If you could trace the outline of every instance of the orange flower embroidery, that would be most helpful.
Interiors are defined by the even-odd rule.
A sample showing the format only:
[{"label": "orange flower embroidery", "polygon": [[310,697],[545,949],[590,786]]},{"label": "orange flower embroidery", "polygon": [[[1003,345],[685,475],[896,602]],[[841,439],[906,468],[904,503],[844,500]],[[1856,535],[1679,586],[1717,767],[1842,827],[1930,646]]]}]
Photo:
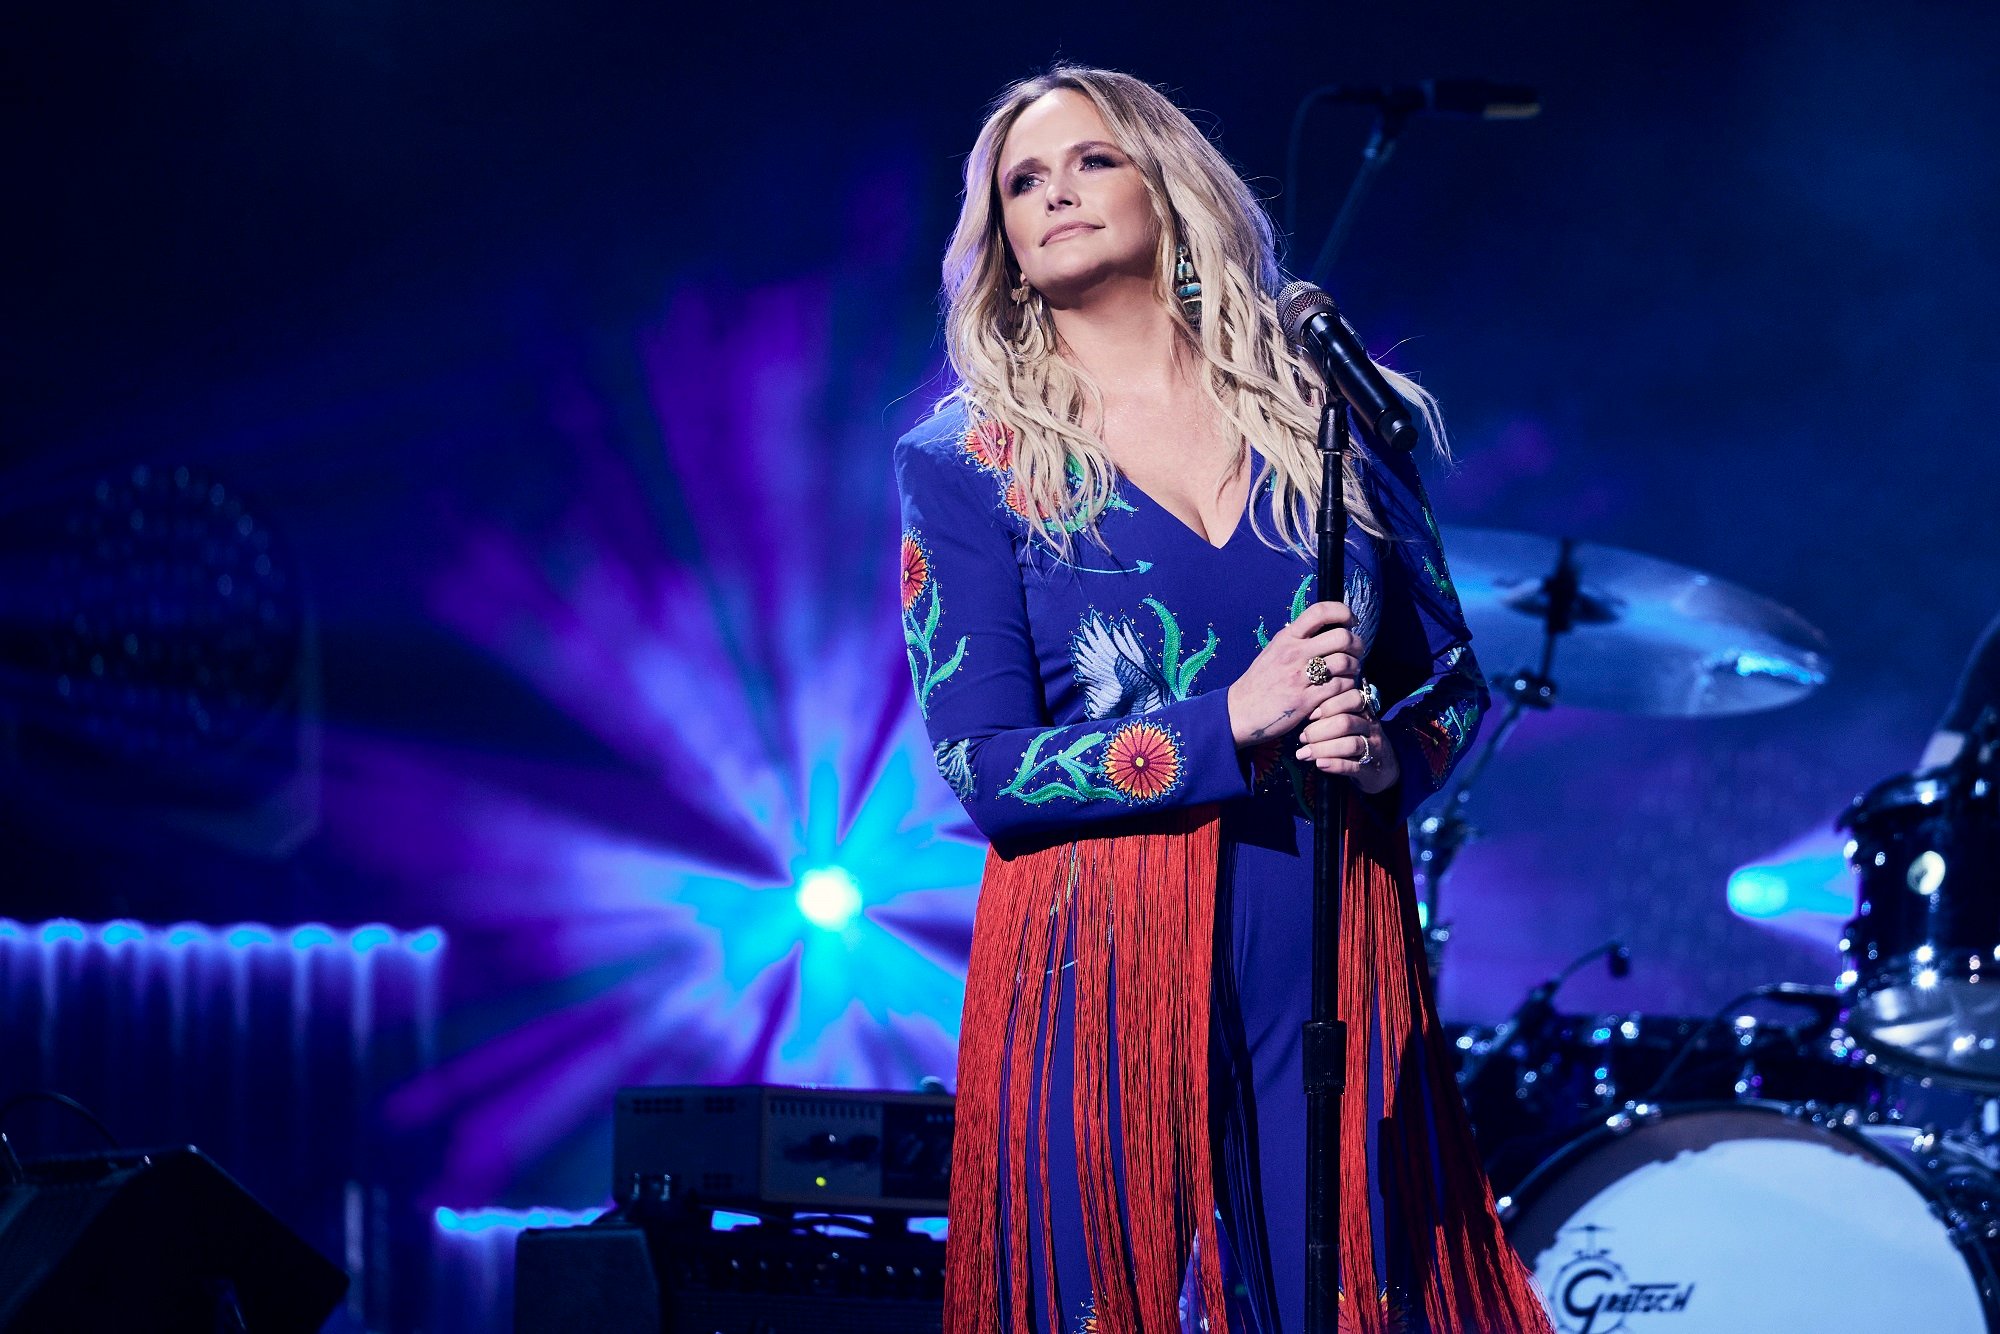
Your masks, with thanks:
[{"label": "orange flower embroidery", "polygon": [[903,610],[908,611],[925,590],[929,580],[928,557],[915,531],[905,531],[901,543],[901,593]]},{"label": "orange flower embroidery", "polygon": [[1155,799],[1170,790],[1178,780],[1181,760],[1173,739],[1165,729],[1153,723],[1132,723],[1118,731],[1108,743],[1104,763],[1105,777],[1112,786],[1133,800],[1143,801]]},{"label": "orange flower embroidery", "polygon": [[977,423],[968,431],[962,443],[963,452],[977,465],[987,471],[996,473],[1006,471],[1011,465],[1013,438],[1010,428],[997,420],[987,419]]},{"label": "orange flower embroidery", "polygon": [[1282,748],[1286,743],[1284,737],[1260,743],[1251,750],[1250,755],[1252,787],[1260,789],[1270,777],[1280,769],[1282,764]]}]

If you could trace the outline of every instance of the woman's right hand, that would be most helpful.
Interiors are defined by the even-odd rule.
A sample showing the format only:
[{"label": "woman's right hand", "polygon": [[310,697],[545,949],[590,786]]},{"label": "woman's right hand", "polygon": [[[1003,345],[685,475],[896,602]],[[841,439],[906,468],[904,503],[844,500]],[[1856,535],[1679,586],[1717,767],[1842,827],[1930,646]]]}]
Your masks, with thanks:
[{"label": "woman's right hand", "polygon": [[[1346,605],[1337,601],[1314,603],[1276,634],[1227,692],[1231,729],[1238,749],[1291,733],[1303,725],[1319,704],[1356,686],[1363,646],[1350,627],[1354,618]],[[1317,686],[1309,682],[1307,663],[1316,656],[1322,659],[1332,678]]]}]

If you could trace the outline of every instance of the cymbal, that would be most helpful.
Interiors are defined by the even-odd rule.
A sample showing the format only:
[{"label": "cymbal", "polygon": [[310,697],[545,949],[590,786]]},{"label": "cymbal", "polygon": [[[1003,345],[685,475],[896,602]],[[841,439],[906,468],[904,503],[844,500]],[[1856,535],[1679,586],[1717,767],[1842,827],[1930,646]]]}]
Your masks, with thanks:
[{"label": "cymbal", "polygon": [[[1580,584],[1572,628],[1558,638],[1551,675],[1561,704],[1651,716],[1709,716],[1751,712],[1790,704],[1826,682],[1831,666],[1825,636],[1799,615],[1776,602],[1700,571],[1616,547],[1577,542],[1571,557]],[[1453,527],[1443,530],[1448,560],[1482,666],[1490,674],[1537,668],[1541,660],[1548,582],[1559,564],[1560,541],[1533,533]]]}]

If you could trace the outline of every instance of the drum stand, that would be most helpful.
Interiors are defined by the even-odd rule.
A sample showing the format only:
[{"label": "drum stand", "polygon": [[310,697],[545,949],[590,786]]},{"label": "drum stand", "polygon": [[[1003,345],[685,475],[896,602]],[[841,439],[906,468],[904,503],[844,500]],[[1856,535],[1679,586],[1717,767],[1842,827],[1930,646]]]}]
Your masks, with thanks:
[{"label": "drum stand", "polygon": [[1556,569],[1541,584],[1540,592],[1515,606],[1522,611],[1540,610],[1545,628],[1539,670],[1523,669],[1492,682],[1507,702],[1499,724],[1488,734],[1471,762],[1460,769],[1446,789],[1442,810],[1420,821],[1414,840],[1414,872],[1422,916],[1426,961],[1434,989],[1440,984],[1443,951],[1451,936],[1450,924],[1441,918],[1440,888],[1458,852],[1479,833],[1466,816],[1472,790],[1529,707],[1545,711],[1553,706],[1557,687],[1551,673],[1559,637],[1573,629],[1579,604],[1579,577],[1572,558],[1573,539],[1562,538]]}]

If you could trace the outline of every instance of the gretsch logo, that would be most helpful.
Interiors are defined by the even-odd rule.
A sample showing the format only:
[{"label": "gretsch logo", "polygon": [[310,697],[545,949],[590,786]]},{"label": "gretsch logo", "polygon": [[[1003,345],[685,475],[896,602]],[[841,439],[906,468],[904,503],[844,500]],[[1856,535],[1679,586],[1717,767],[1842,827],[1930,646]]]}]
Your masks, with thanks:
[{"label": "gretsch logo", "polygon": [[1605,1230],[1592,1225],[1580,1229],[1588,1235],[1576,1255],[1559,1270],[1550,1291],[1556,1322],[1563,1334],[1614,1334],[1631,1329],[1626,1317],[1637,1315],[1673,1315],[1686,1311],[1695,1289],[1694,1282],[1632,1281],[1612,1257],[1609,1248],[1596,1243],[1596,1234]]}]

